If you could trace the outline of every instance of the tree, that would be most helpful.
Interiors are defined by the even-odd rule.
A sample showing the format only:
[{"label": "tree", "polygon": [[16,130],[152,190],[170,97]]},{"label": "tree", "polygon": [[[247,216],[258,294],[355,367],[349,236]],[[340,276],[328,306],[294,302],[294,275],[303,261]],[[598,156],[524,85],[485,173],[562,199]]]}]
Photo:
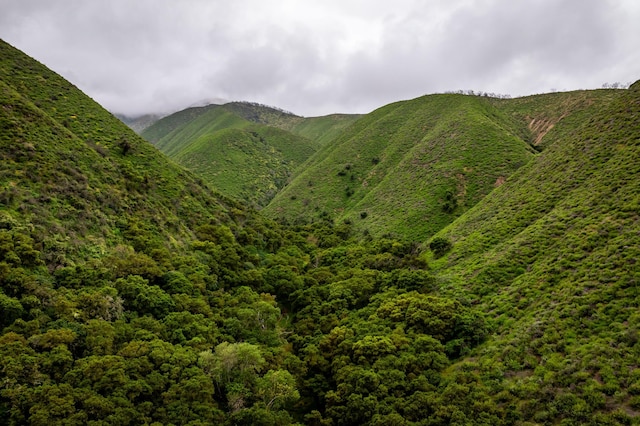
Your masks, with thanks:
[{"label": "tree", "polygon": [[289,401],[294,401],[300,398],[300,394],[296,388],[294,377],[287,370],[270,370],[262,377],[257,379],[256,384],[257,394],[265,404],[267,409],[275,408]]},{"label": "tree", "polygon": [[212,377],[220,389],[224,389],[228,385],[233,382],[250,382],[255,378],[257,373],[265,363],[265,359],[262,355],[258,346],[248,343],[234,343],[224,342],[216,346],[215,351],[208,350],[200,353],[200,364],[206,373]]}]

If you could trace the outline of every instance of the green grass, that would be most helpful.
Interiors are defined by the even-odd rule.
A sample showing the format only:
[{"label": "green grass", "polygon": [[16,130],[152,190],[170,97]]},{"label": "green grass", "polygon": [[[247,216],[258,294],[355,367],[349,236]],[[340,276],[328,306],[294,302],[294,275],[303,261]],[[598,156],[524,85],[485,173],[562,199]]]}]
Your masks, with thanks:
[{"label": "green grass", "polygon": [[497,182],[528,162],[534,151],[519,135],[527,130],[482,98],[454,95],[433,95],[386,106],[363,117],[310,159],[305,168],[270,204],[265,211],[269,216],[294,222],[315,220],[327,214],[338,222],[349,220],[360,231],[367,230],[376,235],[394,233],[408,239],[422,239],[436,232],[491,191]]},{"label": "green grass", "polygon": [[[463,292],[494,320],[495,335],[478,350],[473,369],[482,377],[497,369],[506,379],[497,383],[490,392],[494,397],[508,390],[505,402],[516,401],[523,408],[522,419],[565,419],[580,423],[602,411],[618,410],[637,419],[636,395],[638,356],[637,336],[638,329],[640,236],[638,225],[640,218],[640,112],[640,94],[637,83],[630,91],[598,91],[593,104],[571,120],[557,122],[542,154],[512,175],[506,183],[437,235],[451,242],[452,251],[434,263],[447,290],[454,293]],[[560,409],[555,404],[569,394],[568,407]]]},{"label": "green grass", "polygon": [[218,196],[200,184],[200,180],[165,157],[121,122],[60,77],[43,66],[3,43],[0,67],[3,130],[0,136],[3,167],[0,185],[3,199],[2,210],[12,218],[17,212],[33,221],[40,244],[61,244],[71,254],[78,250],[102,252],[120,241],[122,230],[141,221],[149,222],[150,229],[168,244],[176,243],[176,237],[185,238],[190,234],[188,228],[201,221],[226,216],[225,211],[237,204]]},{"label": "green grass", "polygon": [[142,132],[142,136],[155,144],[161,151],[200,176],[208,183],[226,195],[248,203],[257,208],[265,206],[296,172],[297,168],[330,139],[355,120],[357,116],[339,115],[306,119],[277,109],[257,104],[236,102],[229,104],[187,109],[162,119]]},{"label": "green grass", "polygon": [[199,137],[186,145],[173,156],[175,160],[200,176],[223,193],[258,207],[266,205],[285,184],[295,169],[315,151],[309,145],[300,143],[300,138],[290,133],[274,128],[253,124],[245,129],[230,128],[216,131]]}]

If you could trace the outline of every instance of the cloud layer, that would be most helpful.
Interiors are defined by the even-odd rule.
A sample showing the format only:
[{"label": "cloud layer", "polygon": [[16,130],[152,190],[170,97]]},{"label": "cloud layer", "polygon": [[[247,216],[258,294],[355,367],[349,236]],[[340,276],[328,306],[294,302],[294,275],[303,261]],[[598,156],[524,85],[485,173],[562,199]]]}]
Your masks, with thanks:
[{"label": "cloud layer", "polygon": [[212,99],[245,100],[269,104],[308,116],[342,112],[366,112],[391,102],[440,91],[469,89],[516,95],[583,88],[596,88],[607,82],[630,82],[640,79],[640,3],[635,0],[393,0],[325,0],[321,2],[240,0],[229,1],[211,0],[98,0],[92,1],[0,0],[0,37],[54,69],[112,111],[132,115],[150,112],[169,112]]}]

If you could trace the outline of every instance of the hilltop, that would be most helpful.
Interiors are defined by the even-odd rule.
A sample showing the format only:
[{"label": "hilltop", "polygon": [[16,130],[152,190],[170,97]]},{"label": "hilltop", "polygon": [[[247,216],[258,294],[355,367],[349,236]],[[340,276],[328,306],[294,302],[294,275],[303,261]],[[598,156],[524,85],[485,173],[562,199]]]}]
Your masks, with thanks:
[{"label": "hilltop", "polygon": [[298,168],[305,161],[334,133],[351,120],[346,116],[333,116],[311,119],[306,119],[281,110],[257,104],[236,102],[223,105],[212,105],[183,110],[158,121],[140,134],[153,143],[163,152],[179,163],[195,172],[214,187],[226,195],[249,203],[258,208],[265,206],[288,181]]}]

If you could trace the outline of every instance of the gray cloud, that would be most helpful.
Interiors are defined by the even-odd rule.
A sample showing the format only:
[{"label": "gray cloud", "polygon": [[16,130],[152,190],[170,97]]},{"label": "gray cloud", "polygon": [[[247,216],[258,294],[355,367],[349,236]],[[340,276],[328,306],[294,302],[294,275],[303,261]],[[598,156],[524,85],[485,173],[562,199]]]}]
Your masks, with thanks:
[{"label": "gray cloud", "polygon": [[239,0],[234,1],[206,0],[98,0],[94,1],[0,0],[0,37],[59,72],[110,110],[130,114],[173,111],[207,99],[249,100],[274,105],[306,116],[339,112],[366,112],[390,102],[445,90],[470,89],[522,95],[558,89],[595,88],[606,82],[628,82],[640,78],[640,25],[640,6],[636,0],[476,0],[396,0],[392,2],[377,0],[327,0],[322,2]]}]

